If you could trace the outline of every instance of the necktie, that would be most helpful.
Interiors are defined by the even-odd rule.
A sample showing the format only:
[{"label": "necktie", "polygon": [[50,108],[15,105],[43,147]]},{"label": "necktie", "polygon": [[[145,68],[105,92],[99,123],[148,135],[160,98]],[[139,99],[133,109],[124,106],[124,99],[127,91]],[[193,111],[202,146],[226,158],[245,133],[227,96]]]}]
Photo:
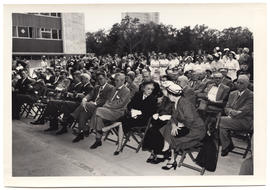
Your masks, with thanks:
[{"label": "necktie", "polygon": [[112,101],[113,101],[117,94],[119,90],[120,89],[116,89],[116,91],[111,100]]},{"label": "necktie", "polygon": [[97,96],[95,100],[95,103],[99,97],[101,92],[103,89],[102,85],[99,89]]}]

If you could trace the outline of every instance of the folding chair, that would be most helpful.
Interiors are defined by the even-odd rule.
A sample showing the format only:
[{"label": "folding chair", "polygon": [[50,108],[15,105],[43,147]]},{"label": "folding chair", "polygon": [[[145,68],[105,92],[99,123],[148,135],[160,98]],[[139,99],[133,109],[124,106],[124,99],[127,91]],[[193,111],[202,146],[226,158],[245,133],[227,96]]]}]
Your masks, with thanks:
[{"label": "folding chair", "polygon": [[[106,132],[103,140],[104,141],[109,140],[107,141],[115,142],[116,146],[118,143],[118,142],[119,141],[109,137],[112,135],[117,137],[118,140],[118,130],[118,128],[116,127],[114,128],[113,128]],[[115,122],[106,122],[105,125],[106,126],[113,124]]]},{"label": "folding chair", "polygon": [[[144,139],[146,133],[150,127],[150,125],[152,117],[151,116],[148,120],[147,125],[142,127],[133,127],[128,133],[124,135],[124,139],[125,139],[122,147],[122,151],[125,146],[126,146],[132,149],[136,150],[136,154],[139,151],[142,146]],[[131,142],[131,137],[138,145],[135,147],[127,144],[130,140]]]},{"label": "folding chair", "polygon": [[[249,129],[251,130],[230,130],[230,134],[232,138],[234,138],[239,139],[243,141],[247,144],[246,147],[240,146],[235,146],[235,147],[233,151],[230,152],[244,156],[241,158],[245,159],[249,151],[252,155],[251,145],[251,141],[253,136],[253,129]],[[236,151],[235,149],[238,149],[243,151]]]},{"label": "folding chair", "polygon": [[183,166],[184,167],[200,172],[200,175],[204,175],[205,171],[205,168],[204,167],[189,165],[191,164],[184,163],[185,160],[188,155],[191,159],[193,163],[196,163],[196,161],[193,155],[194,152],[199,152],[201,148],[200,144],[199,146],[194,147],[192,148],[186,149],[182,151],[182,154],[177,153],[179,154],[176,155],[181,155],[181,156],[178,166],[179,167]]}]

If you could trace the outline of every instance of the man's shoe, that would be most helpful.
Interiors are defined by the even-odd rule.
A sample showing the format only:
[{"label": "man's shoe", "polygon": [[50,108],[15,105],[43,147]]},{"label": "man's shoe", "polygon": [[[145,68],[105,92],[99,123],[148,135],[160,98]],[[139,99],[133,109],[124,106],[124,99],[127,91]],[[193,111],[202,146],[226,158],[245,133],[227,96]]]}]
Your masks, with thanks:
[{"label": "man's shoe", "polygon": [[62,127],[59,131],[56,132],[56,135],[61,135],[68,132],[67,128],[66,127]]},{"label": "man's shoe", "polygon": [[76,138],[74,138],[72,142],[75,143],[79,142],[79,141],[84,139],[84,137],[83,133],[81,133],[77,135]]},{"label": "man's shoe", "polygon": [[95,149],[103,144],[102,143],[101,141],[96,141],[91,147],[90,145],[90,149]]},{"label": "man's shoe", "polygon": [[33,125],[44,125],[45,123],[44,119],[38,119],[38,120],[31,122],[29,122]]},{"label": "man's shoe", "polygon": [[222,149],[221,156],[223,157],[227,156],[229,152],[233,150],[234,148],[234,146],[232,142],[228,147],[223,150]]},{"label": "man's shoe", "polygon": [[58,130],[58,127],[49,127],[49,128],[44,130],[44,132],[54,131]]}]

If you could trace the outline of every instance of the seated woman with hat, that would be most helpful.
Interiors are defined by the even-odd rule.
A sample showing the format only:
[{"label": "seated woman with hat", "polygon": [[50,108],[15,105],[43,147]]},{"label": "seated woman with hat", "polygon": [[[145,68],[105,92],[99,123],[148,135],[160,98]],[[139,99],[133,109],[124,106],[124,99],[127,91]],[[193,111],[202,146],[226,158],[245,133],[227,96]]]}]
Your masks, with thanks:
[{"label": "seated woman with hat", "polygon": [[203,120],[199,116],[193,104],[184,97],[182,95],[182,89],[179,85],[173,84],[167,88],[168,94],[169,99],[174,103],[174,106],[172,116],[170,120],[164,127],[160,129],[160,131],[164,138],[163,152],[167,152],[171,150],[171,158],[166,165],[161,168],[165,170],[168,170],[172,168],[176,169],[176,165],[177,166],[175,153],[201,144],[201,141],[204,137],[206,133],[206,129]]}]

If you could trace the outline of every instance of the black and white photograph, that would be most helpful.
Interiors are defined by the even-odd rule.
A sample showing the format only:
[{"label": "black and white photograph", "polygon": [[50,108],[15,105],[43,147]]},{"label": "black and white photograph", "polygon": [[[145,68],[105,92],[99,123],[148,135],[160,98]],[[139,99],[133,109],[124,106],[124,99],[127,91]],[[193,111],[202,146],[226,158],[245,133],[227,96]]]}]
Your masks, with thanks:
[{"label": "black and white photograph", "polygon": [[[5,56],[7,95],[10,101],[4,102],[7,106],[5,118],[11,126],[5,125],[5,141],[9,140],[9,174],[11,178],[30,177],[85,177],[150,177],[155,187],[155,177],[163,176],[180,178],[185,177],[212,176],[219,177],[259,177],[266,168],[255,163],[266,164],[265,147],[266,140],[265,107],[265,87],[259,87],[266,74],[266,62],[261,61],[265,57],[265,44],[258,44],[266,39],[265,20],[265,4],[238,4],[167,4],[162,6],[157,4],[122,4],[48,5],[6,5],[5,18],[10,27],[5,34],[10,48]],[[157,184],[162,185],[162,178],[157,178]],[[240,180],[236,182],[232,181],[227,183],[249,183]],[[263,184],[263,176],[257,183]],[[257,152],[265,152],[259,157]],[[193,184],[191,179],[188,184]],[[25,185],[31,187],[31,183]]]}]

